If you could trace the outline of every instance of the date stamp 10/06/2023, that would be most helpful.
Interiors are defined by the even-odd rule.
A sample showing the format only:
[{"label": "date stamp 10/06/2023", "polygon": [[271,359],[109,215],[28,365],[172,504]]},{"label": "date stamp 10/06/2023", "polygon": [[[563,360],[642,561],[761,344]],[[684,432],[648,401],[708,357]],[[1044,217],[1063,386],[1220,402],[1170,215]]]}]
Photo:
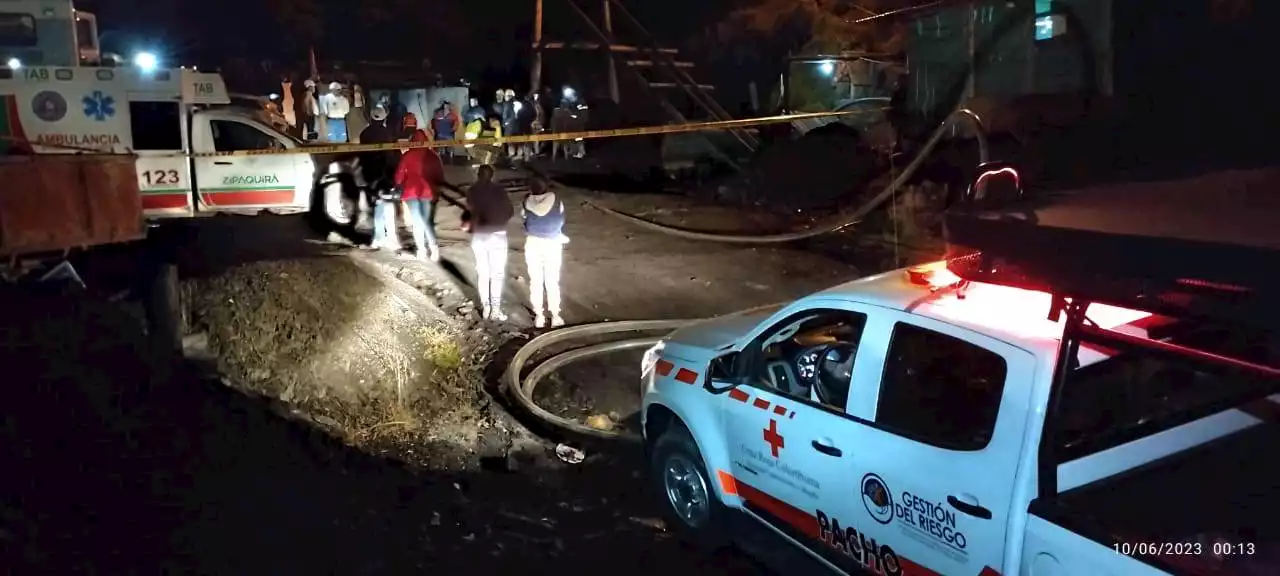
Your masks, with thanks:
[{"label": "date stamp 10/06/2023", "polygon": [[1118,542],[1113,544],[1113,550],[1118,554],[1129,556],[1145,556],[1149,557],[1172,556],[1208,556],[1221,558],[1236,556],[1253,556],[1257,551],[1255,544],[1251,542],[1233,542],[1222,540],[1216,540],[1209,542],[1192,541],[1182,542],[1143,541],[1137,542]]}]

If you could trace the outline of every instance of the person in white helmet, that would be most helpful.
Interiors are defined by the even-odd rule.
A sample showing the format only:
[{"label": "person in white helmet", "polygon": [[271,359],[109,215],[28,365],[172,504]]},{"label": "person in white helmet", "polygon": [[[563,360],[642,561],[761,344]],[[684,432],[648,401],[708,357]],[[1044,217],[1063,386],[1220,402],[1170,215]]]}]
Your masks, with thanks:
[{"label": "person in white helmet", "polygon": [[[360,178],[369,200],[374,205],[374,232],[370,248],[379,249],[398,250],[400,246],[396,225],[396,206],[399,201],[394,180],[401,154],[398,150],[360,152],[357,159],[360,168]],[[358,136],[362,144],[394,143],[399,135],[387,125],[388,113],[384,106],[377,105],[371,113],[372,123]]]},{"label": "person in white helmet", "polygon": [[326,138],[329,142],[344,143],[348,141],[347,124],[347,118],[351,108],[349,99],[343,93],[343,86],[337,82],[332,82],[329,86],[329,92],[323,96],[320,101],[321,112],[325,116],[327,132]]}]

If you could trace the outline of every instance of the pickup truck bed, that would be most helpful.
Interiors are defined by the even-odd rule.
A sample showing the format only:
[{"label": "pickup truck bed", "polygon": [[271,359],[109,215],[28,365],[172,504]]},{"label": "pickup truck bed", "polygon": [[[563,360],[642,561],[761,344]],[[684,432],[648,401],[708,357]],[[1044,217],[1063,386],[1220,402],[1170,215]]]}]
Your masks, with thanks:
[{"label": "pickup truck bed", "polygon": [[[1047,519],[1103,541],[1128,542],[1202,542],[1204,555],[1198,558],[1160,558],[1168,565],[1193,574],[1233,574],[1280,573],[1280,525],[1273,521],[1280,512],[1280,460],[1274,456],[1280,451],[1280,425],[1268,423],[1250,428],[1199,448],[1165,458],[1147,466],[1063,493],[1052,505],[1033,507],[1051,514]],[[1237,556],[1214,562],[1211,545],[1216,541],[1256,544],[1257,553],[1251,558]]]}]

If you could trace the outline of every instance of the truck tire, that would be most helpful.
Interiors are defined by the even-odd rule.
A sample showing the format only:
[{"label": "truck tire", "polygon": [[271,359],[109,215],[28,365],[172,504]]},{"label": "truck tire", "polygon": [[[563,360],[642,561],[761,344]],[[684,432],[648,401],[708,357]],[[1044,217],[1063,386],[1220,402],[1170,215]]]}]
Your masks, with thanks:
[{"label": "truck tire", "polygon": [[182,312],[177,265],[169,259],[159,258],[150,267],[143,288],[143,305],[146,316],[149,336],[154,343],[165,350],[180,354],[182,350]]},{"label": "truck tire", "polygon": [[726,510],[720,501],[704,460],[693,438],[684,426],[676,424],[665,431],[653,445],[650,454],[650,479],[668,529],[684,540],[707,550],[716,550],[728,544],[725,522]]}]

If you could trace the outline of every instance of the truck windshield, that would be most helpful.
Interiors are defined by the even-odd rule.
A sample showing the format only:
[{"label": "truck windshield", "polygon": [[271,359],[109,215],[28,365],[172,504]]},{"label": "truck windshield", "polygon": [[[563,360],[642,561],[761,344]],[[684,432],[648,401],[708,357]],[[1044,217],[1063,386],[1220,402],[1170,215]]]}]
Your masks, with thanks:
[{"label": "truck windshield", "polygon": [[[1249,412],[1275,388],[1275,383],[1143,352],[1121,353],[1071,372],[1063,391],[1058,436],[1065,459],[1075,459],[1183,424],[1235,406]],[[1202,331],[1170,339],[1175,343],[1199,349],[1268,363],[1280,356],[1276,342],[1266,336],[1248,337],[1220,331]]]},{"label": "truck windshield", "polygon": [[29,14],[19,13],[0,12],[0,47],[32,47],[37,45],[38,41],[35,18]]}]

